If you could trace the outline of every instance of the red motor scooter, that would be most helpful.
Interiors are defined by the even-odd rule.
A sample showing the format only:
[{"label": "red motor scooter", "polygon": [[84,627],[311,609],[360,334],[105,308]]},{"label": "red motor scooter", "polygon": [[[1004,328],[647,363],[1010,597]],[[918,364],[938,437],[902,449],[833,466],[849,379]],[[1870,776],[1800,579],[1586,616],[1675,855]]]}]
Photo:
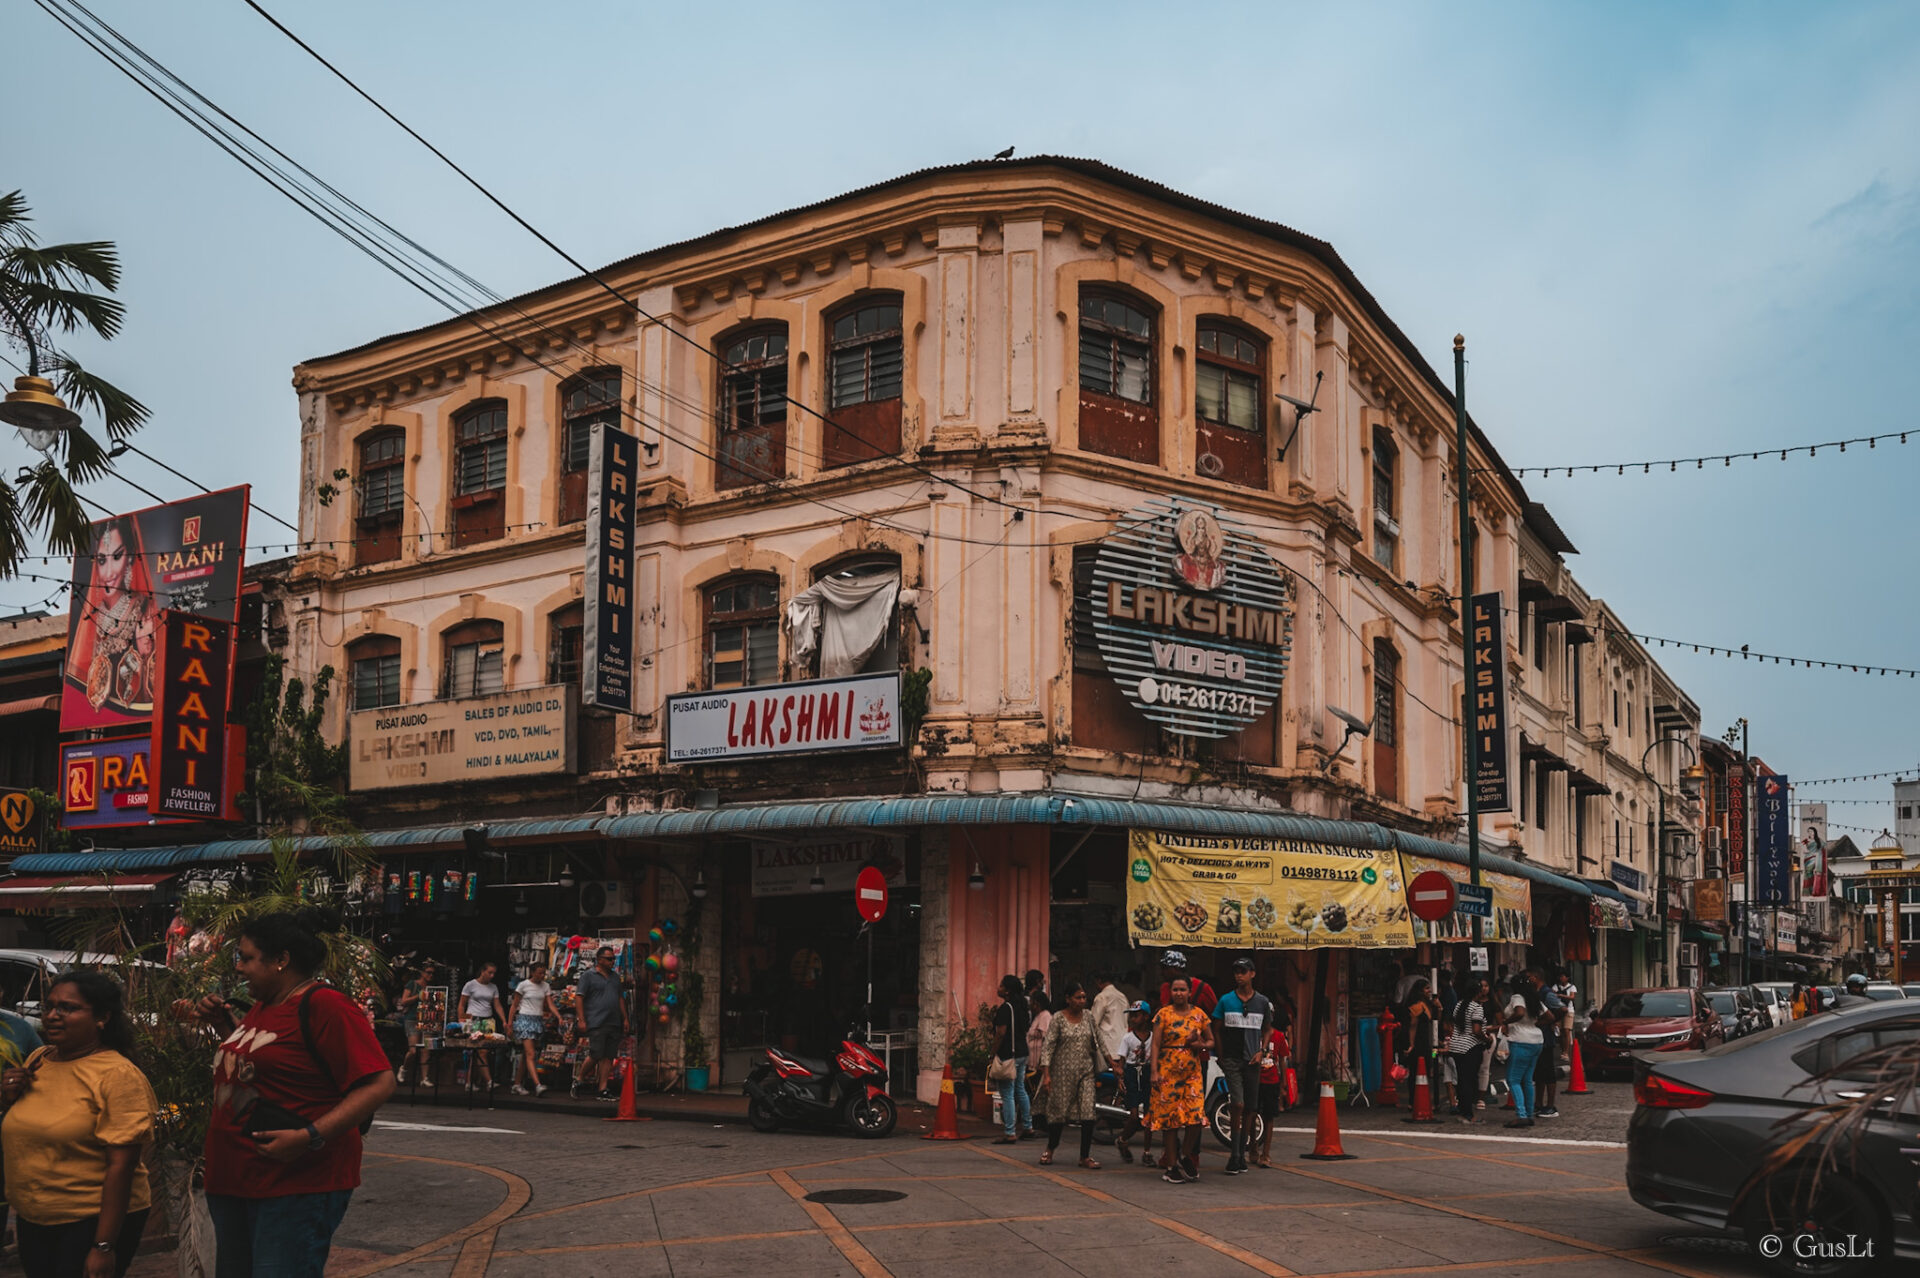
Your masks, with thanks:
[{"label": "red motor scooter", "polygon": [[864,1044],[860,1031],[851,1031],[831,1060],[807,1057],[768,1047],[765,1060],[748,1076],[743,1088],[749,1100],[748,1118],[754,1129],[768,1133],[787,1123],[845,1128],[858,1138],[877,1139],[891,1134],[897,1122],[897,1107],[887,1091],[888,1072],[884,1063]]}]

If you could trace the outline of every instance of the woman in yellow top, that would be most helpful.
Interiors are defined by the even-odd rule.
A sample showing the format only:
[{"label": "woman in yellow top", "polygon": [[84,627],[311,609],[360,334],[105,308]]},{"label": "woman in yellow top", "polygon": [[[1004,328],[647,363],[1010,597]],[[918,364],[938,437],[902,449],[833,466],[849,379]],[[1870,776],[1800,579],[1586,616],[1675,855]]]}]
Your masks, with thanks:
[{"label": "woman in yellow top", "polygon": [[1169,983],[1170,1004],[1155,1014],[1149,1052],[1152,1085],[1147,1124],[1163,1136],[1163,1180],[1176,1185],[1198,1179],[1197,1156],[1204,1115],[1204,1053],[1213,1047],[1210,1017],[1191,1003],[1191,983],[1186,975],[1176,975]]},{"label": "woman in yellow top", "polygon": [[152,1137],[156,1100],[148,1080],[130,1058],[133,1042],[119,985],[100,973],[77,971],[58,975],[48,992],[43,1011],[43,1033],[48,1045],[0,1076],[0,1134],[8,1195],[17,1213],[20,1262],[28,1278],[122,1278],[132,1261],[149,1215],[150,1187],[140,1154]]}]

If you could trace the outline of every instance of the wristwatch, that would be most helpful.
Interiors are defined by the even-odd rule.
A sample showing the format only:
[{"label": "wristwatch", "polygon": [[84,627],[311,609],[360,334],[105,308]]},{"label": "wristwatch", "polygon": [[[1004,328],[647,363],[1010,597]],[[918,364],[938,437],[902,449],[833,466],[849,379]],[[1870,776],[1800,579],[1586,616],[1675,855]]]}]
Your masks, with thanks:
[{"label": "wristwatch", "polygon": [[325,1146],[326,1142],[325,1138],[319,1134],[314,1124],[307,1123],[305,1129],[308,1134],[308,1148],[312,1151],[319,1151]]},{"label": "wristwatch", "polygon": [[110,1241],[99,1241],[94,1243],[92,1249],[100,1252],[112,1254],[116,1248],[114,1242]]}]

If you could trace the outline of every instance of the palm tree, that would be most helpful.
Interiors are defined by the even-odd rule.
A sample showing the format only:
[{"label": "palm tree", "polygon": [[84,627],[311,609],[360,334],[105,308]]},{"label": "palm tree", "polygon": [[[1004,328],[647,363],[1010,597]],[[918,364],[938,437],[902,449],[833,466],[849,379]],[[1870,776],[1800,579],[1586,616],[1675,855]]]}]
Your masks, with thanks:
[{"label": "palm tree", "polygon": [[[91,373],[53,343],[53,336],[87,330],[109,340],[120,330],[126,308],[109,295],[117,290],[120,276],[118,253],[112,242],[83,242],[41,246],[31,227],[31,213],[22,191],[0,195],[0,341],[27,354],[26,374],[50,379],[69,403],[98,412],[109,444],[123,441],[147,421],[149,410],[133,397]],[[99,479],[110,471],[110,454],[84,428],[59,432],[41,461],[13,480],[0,471],[0,580],[17,573],[31,534],[41,534],[55,554],[84,553],[90,545],[90,522],[72,486]]]}]

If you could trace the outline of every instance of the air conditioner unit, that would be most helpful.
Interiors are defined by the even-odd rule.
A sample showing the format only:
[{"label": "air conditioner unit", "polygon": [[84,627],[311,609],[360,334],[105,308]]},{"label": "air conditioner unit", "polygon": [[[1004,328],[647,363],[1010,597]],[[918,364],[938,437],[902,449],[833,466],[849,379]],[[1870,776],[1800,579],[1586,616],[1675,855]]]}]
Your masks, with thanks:
[{"label": "air conditioner unit", "polygon": [[1681,942],[1678,947],[1678,962],[1681,967],[1700,967],[1700,948],[1697,942]]},{"label": "air conditioner unit", "polygon": [[1722,831],[1716,827],[1707,827],[1704,832],[1704,847],[1707,852],[1717,854],[1721,851],[1722,843]]},{"label": "air conditioner unit", "polygon": [[622,880],[588,880],[580,884],[579,913],[582,919],[614,921],[631,926],[634,909],[630,884]]}]

